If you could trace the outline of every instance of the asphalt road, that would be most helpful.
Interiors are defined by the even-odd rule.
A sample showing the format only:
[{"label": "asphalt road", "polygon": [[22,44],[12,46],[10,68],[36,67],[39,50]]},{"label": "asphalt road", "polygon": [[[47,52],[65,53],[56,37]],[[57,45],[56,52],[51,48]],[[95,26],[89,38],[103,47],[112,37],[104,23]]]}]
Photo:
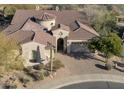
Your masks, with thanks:
[{"label": "asphalt road", "polygon": [[119,83],[109,82],[105,82],[99,81],[97,82],[92,82],[80,83],[66,86],[59,88],[62,89],[124,89],[124,83]]}]

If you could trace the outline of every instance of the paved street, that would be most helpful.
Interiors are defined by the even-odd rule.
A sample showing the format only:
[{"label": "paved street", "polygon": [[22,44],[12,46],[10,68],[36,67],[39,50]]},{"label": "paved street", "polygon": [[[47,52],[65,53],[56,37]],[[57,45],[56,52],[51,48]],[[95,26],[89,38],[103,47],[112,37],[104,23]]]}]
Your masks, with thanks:
[{"label": "paved street", "polygon": [[75,84],[62,87],[59,89],[124,89],[124,83],[120,83],[106,82],[102,82],[98,81],[100,82],[96,81],[98,82],[88,82]]}]

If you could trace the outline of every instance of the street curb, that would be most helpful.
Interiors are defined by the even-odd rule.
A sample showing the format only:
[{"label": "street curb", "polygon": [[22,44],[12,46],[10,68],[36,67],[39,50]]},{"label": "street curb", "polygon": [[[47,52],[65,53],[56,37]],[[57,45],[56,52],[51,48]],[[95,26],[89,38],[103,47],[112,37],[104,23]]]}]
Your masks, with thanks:
[{"label": "street curb", "polygon": [[72,76],[66,78],[54,80],[48,83],[43,85],[44,86],[42,86],[38,88],[47,89],[56,89],[69,85],[78,83],[96,81],[106,81],[118,83],[124,83],[124,76],[120,75],[106,74],[86,74],[82,75]]}]

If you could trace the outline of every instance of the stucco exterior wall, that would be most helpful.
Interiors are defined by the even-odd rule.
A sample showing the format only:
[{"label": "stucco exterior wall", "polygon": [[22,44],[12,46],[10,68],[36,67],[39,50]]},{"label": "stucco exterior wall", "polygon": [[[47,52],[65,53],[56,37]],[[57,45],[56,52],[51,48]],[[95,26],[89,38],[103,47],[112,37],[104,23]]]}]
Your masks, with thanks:
[{"label": "stucco exterior wall", "polygon": [[39,24],[44,26],[49,30],[51,30],[52,27],[55,26],[55,19],[47,21],[39,21]]},{"label": "stucco exterior wall", "polygon": [[64,42],[64,46],[63,44],[64,48],[65,52],[66,51],[67,45],[67,38],[69,34],[69,32],[61,29],[56,29],[58,30],[53,31],[53,36],[56,37],[56,52],[57,50],[57,41],[59,38],[63,38]]},{"label": "stucco exterior wall", "polygon": [[[30,62],[30,60],[32,56],[32,50],[33,50],[37,51],[37,47],[39,47],[40,56],[41,60],[45,60],[40,62],[42,63],[44,63],[45,64],[49,62],[50,52],[50,50],[46,50],[45,47],[45,45],[34,42],[29,42],[27,43],[26,43],[22,45],[21,44],[22,50],[22,55],[26,62],[24,65],[26,66],[30,66],[41,63],[39,62],[33,63]],[[53,56],[54,58],[54,54],[53,52]]]}]

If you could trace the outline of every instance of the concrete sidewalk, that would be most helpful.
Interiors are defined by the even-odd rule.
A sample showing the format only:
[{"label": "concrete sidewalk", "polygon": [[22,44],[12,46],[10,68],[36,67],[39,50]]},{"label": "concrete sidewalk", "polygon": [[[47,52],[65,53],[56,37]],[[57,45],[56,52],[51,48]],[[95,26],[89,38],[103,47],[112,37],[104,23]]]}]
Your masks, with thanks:
[{"label": "concrete sidewalk", "polygon": [[124,83],[124,76],[120,75],[105,74],[87,74],[83,75],[71,76],[66,78],[66,77],[61,79],[55,80],[52,81],[52,79],[50,83],[45,84],[42,86],[38,86],[39,88],[44,89],[54,89],[69,85],[79,83],[85,82],[96,81],[107,81],[111,82]]}]

